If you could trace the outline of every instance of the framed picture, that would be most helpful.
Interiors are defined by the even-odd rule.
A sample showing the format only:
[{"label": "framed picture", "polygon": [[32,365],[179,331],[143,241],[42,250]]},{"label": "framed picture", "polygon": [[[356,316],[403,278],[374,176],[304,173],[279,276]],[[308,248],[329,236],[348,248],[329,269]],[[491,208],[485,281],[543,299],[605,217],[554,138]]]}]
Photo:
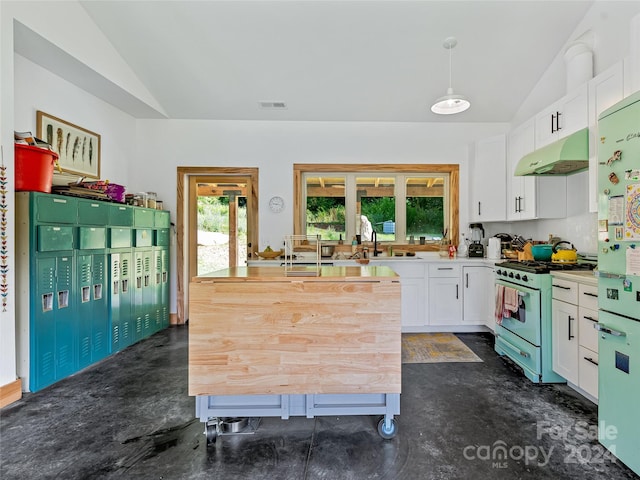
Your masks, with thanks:
[{"label": "framed picture", "polygon": [[37,131],[36,136],[50,144],[55,152],[59,155],[59,166],[63,172],[96,179],[100,179],[100,135],[56,117],[41,111],[37,111]]}]

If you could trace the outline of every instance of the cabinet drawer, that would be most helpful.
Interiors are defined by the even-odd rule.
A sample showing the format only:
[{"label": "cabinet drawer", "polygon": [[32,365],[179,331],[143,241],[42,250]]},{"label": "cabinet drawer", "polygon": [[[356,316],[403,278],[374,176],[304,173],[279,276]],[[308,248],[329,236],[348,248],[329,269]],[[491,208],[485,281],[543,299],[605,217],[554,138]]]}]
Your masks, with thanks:
[{"label": "cabinet drawer", "polygon": [[578,301],[580,307],[585,307],[592,310],[598,310],[598,287],[596,286],[581,284],[579,284],[579,297]]},{"label": "cabinet drawer", "polygon": [[37,195],[35,198],[36,221],[41,222],[74,224],[77,220],[77,207],[78,203],[77,199],[71,198],[63,198],[53,195]]},{"label": "cabinet drawer", "polygon": [[74,248],[73,235],[73,227],[69,226],[53,226],[43,225],[38,227],[37,247],[39,252],[57,251],[64,250],[70,250]]},{"label": "cabinet drawer", "polygon": [[106,229],[103,227],[79,227],[78,235],[79,239],[78,246],[79,250],[102,249],[106,248]]},{"label": "cabinet drawer", "polygon": [[120,205],[110,205],[110,225],[127,226],[133,226],[133,207]]},{"label": "cabinet drawer", "polygon": [[579,352],[579,386],[586,392],[596,398],[598,398],[598,354],[590,349],[584,347],[580,347]]},{"label": "cabinet drawer", "polygon": [[152,246],[153,240],[153,231],[150,229],[143,229],[137,228],[139,229],[135,229],[134,246],[137,247],[143,247]]},{"label": "cabinet drawer", "polygon": [[126,227],[113,227],[109,229],[109,248],[127,248],[132,246],[132,242],[131,229]]},{"label": "cabinet drawer", "polygon": [[460,265],[458,264],[451,264],[444,263],[440,264],[429,264],[429,277],[459,277],[461,272]]},{"label": "cabinet drawer", "polygon": [[594,326],[598,320],[598,311],[589,309],[580,306],[578,310],[579,322],[579,344],[596,352],[598,351],[598,333]]},{"label": "cabinet drawer", "polygon": [[154,226],[157,228],[170,228],[170,216],[169,211],[161,210],[156,210],[154,214]]},{"label": "cabinet drawer", "polygon": [[143,208],[134,208],[134,226],[139,227],[147,227],[152,228],[155,224],[155,214],[156,210]]},{"label": "cabinet drawer", "polygon": [[552,277],[552,290],[553,298],[569,303],[576,305],[578,304],[578,283]]},{"label": "cabinet drawer", "polygon": [[169,232],[170,232],[169,228],[162,228],[154,231],[155,235],[154,244],[156,246],[169,246],[170,237]]},{"label": "cabinet drawer", "polygon": [[109,221],[109,204],[95,201],[79,200],[78,203],[78,224],[97,225],[107,225]]},{"label": "cabinet drawer", "polygon": [[495,349],[502,355],[507,355],[515,362],[530,373],[533,376],[538,376],[541,369],[541,362],[540,347],[536,347],[532,345],[518,336],[513,334],[498,324],[496,331]]},{"label": "cabinet drawer", "polygon": [[384,261],[378,261],[372,260],[372,263],[383,266],[388,266],[398,274],[402,278],[419,278],[424,280],[425,274],[425,266],[422,262],[411,263],[411,261],[400,261],[394,262]]}]

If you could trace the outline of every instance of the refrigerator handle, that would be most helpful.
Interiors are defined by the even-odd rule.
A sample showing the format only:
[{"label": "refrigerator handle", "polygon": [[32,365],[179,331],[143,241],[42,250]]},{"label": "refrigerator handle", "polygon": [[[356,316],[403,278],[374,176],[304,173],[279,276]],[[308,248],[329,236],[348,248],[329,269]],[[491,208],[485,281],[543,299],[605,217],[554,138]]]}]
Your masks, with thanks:
[{"label": "refrigerator handle", "polygon": [[605,326],[604,324],[600,323],[594,323],[594,328],[598,331],[615,336],[622,337],[626,337],[626,333],[621,331],[616,330]]},{"label": "refrigerator handle", "polygon": [[608,278],[615,279],[622,279],[626,278],[626,275],[622,274],[607,272],[603,272],[605,271],[598,270],[594,275],[598,277]]}]

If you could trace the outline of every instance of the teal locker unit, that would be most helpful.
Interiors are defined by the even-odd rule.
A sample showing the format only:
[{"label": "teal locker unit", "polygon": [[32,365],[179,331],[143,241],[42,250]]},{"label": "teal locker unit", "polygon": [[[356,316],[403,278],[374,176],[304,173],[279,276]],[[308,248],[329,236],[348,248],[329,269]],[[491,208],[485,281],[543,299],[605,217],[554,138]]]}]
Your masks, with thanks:
[{"label": "teal locker unit", "polygon": [[155,212],[154,251],[154,261],[156,268],[156,316],[158,324],[158,329],[165,328],[169,325],[169,258],[170,236],[170,211],[158,210]]},{"label": "teal locker unit", "polygon": [[[25,391],[37,391],[143,338],[168,324],[168,302],[166,313],[158,305],[168,293],[168,268],[163,265],[164,257],[168,266],[168,213],[96,200],[33,192],[16,192],[16,305],[17,369]],[[166,295],[157,286],[159,281],[166,285]],[[161,248],[159,256],[154,256],[154,248]]]},{"label": "teal locker unit", "polygon": [[36,279],[36,288],[33,294],[31,339],[30,390],[37,391],[75,372],[77,368],[74,327],[73,305],[71,295],[73,280],[73,256],[71,251],[64,254],[38,257],[35,261]]},{"label": "teal locker unit", "polygon": [[77,280],[76,290],[77,320],[79,338],[78,343],[79,352],[78,359],[78,368],[83,368],[109,355],[111,347],[108,306],[107,301],[106,231],[105,227],[83,226],[78,226],[78,250],[76,250]]},{"label": "teal locker unit", "polygon": [[131,227],[110,227],[108,236],[110,249],[109,260],[110,273],[109,292],[109,310],[111,334],[111,352],[116,352],[132,344],[134,340],[134,322],[132,308],[132,271],[131,267],[132,259]]}]

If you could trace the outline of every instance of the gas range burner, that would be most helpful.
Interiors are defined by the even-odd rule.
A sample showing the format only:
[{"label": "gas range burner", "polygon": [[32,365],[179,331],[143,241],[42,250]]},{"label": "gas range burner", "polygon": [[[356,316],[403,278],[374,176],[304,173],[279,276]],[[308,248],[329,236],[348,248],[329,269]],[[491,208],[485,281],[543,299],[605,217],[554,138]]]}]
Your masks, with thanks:
[{"label": "gas range burner", "polygon": [[547,261],[525,260],[521,261],[512,261],[502,262],[496,265],[501,267],[537,274],[545,274],[551,271],[564,270],[593,270],[597,264],[593,263],[562,263]]}]

